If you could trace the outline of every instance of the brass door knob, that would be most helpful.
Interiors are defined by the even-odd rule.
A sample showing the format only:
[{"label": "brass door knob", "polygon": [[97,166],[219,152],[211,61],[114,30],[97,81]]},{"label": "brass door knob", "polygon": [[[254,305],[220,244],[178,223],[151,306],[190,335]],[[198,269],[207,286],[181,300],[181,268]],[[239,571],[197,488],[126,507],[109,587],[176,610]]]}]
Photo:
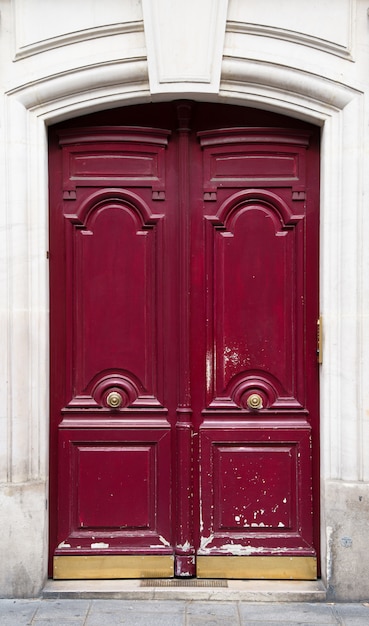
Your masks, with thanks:
[{"label": "brass door knob", "polygon": [[247,399],[247,405],[249,409],[258,410],[263,408],[263,400],[260,394],[256,393],[252,393]]},{"label": "brass door knob", "polygon": [[115,391],[111,391],[107,396],[106,401],[107,405],[111,408],[113,409],[117,409],[122,405],[123,401],[122,395],[119,392]]}]

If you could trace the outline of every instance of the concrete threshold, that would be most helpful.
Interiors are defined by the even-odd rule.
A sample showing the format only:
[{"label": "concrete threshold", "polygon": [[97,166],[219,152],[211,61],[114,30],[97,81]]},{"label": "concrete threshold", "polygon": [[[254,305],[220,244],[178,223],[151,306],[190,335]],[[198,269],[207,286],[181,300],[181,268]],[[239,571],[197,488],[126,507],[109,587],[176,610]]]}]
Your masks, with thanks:
[{"label": "concrete threshold", "polygon": [[209,581],[209,586],[193,586],[171,586],[169,579],[165,585],[159,584],[155,586],[141,585],[142,580],[84,580],[64,581],[48,580],[42,592],[42,597],[46,599],[70,599],[74,598],[83,599],[167,600],[218,601],[216,602],[233,601],[256,602],[324,602],[326,598],[326,589],[321,581],[277,581],[255,580],[227,580],[224,587],[212,587],[213,581]]}]

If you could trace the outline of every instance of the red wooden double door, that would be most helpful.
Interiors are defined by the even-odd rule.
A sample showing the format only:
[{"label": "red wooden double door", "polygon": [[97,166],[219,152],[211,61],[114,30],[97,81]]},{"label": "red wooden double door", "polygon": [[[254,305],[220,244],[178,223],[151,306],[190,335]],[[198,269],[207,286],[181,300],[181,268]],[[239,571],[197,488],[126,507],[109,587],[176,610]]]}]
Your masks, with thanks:
[{"label": "red wooden double door", "polygon": [[315,129],[301,123],[237,107],[181,102],[115,110],[52,128],[50,135],[51,412],[51,569],[55,578],[106,578],[186,576],[244,578],[315,578],[317,574],[318,512],[318,371],[316,351],[316,327],[318,312],[318,138]]}]

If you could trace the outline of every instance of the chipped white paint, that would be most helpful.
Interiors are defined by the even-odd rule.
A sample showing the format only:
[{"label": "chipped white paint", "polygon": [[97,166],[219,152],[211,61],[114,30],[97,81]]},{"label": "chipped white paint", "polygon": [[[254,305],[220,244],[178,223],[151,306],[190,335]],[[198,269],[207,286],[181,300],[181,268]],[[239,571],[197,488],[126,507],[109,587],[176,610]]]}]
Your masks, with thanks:
[{"label": "chipped white paint", "polygon": [[65,548],[70,548],[71,546],[70,544],[64,541],[62,542],[58,545],[58,549]]},{"label": "chipped white paint", "polygon": [[[230,542],[220,546],[210,546],[210,544],[214,542],[214,535],[210,535],[209,537],[202,537],[198,554],[205,555],[211,555],[215,550],[218,555],[219,552],[233,556],[247,556],[265,553],[265,548],[261,546],[257,547],[253,546]],[[280,554],[289,549],[280,547],[268,548],[268,553],[275,554]]]},{"label": "chipped white paint", "polygon": [[191,545],[188,540],[184,544],[180,544],[178,545],[178,549],[185,551],[183,552],[188,552],[190,550],[191,546]]},{"label": "chipped white paint", "polygon": [[109,548],[110,544],[103,542],[93,542],[95,543],[91,543],[91,548],[94,549],[104,549]]},{"label": "chipped white paint", "polygon": [[[191,577],[191,574],[188,568],[188,560],[185,566],[185,569],[182,569],[183,565],[181,559],[178,559],[176,565],[176,574],[177,576],[186,577]],[[195,565],[195,555],[191,556],[189,560],[192,564],[193,565]]]},{"label": "chipped white paint", "polygon": [[231,544],[226,544],[216,549],[226,553],[235,556],[246,556],[254,554],[259,554],[265,551],[263,547],[258,547],[246,546],[239,544],[229,543]]},{"label": "chipped white paint", "polygon": [[238,352],[234,350],[233,350],[229,347],[225,347],[224,350],[224,363],[225,367],[230,361],[234,367],[240,364],[240,357]]},{"label": "chipped white paint", "polygon": [[200,533],[202,533],[204,529],[204,523],[202,513],[202,503],[200,503]]},{"label": "chipped white paint", "polygon": [[159,540],[162,544],[166,546],[170,546],[171,545],[163,536],[159,536]]},{"label": "chipped white paint", "polygon": [[211,544],[212,543],[214,539],[214,535],[210,535],[209,537],[201,537],[200,540],[200,552],[202,552],[206,551],[210,543]]}]

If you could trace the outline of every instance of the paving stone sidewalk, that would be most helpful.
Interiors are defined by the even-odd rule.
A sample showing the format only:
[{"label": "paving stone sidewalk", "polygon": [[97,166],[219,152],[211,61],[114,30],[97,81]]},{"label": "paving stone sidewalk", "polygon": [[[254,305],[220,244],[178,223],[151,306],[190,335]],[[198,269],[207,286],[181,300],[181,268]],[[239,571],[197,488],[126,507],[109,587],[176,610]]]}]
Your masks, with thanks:
[{"label": "paving stone sidewalk", "polygon": [[369,603],[336,604],[332,603],[316,603],[244,602],[240,601],[214,602],[206,602],[186,600],[120,600],[104,599],[100,600],[54,599],[19,600],[4,599],[0,601],[0,626],[46,626],[52,624],[56,626],[216,626],[326,626],[330,625],[349,626],[369,626]]}]

